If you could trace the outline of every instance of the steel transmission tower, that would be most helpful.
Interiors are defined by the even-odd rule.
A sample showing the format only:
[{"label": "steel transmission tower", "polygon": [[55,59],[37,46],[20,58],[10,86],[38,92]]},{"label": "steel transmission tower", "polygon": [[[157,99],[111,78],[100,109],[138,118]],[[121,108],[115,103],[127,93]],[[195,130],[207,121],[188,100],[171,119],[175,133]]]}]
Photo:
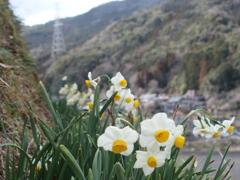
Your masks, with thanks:
[{"label": "steel transmission tower", "polygon": [[66,48],[61,26],[63,25],[58,18],[55,21],[54,25],[53,36],[52,47],[51,54],[51,58],[52,60],[56,60],[57,59],[59,55],[64,54],[62,53],[66,52]]}]

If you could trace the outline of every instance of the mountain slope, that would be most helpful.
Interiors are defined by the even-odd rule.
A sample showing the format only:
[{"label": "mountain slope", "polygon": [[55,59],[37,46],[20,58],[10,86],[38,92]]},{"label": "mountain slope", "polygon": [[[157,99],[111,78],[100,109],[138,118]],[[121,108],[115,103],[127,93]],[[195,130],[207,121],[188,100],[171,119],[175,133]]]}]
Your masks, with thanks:
[{"label": "mountain slope", "polygon": [[227,92],[239,87],[239,78],[240,67],[239,52],[240,12],[237,10],[240,6],[240,1],[212,0],[193,1],[187,0],[182,1],[172,0],[151,10],[136,14],[128,18],[122,19],[113,24],[84,44],[70,51],[58,61],[53,63],[47,72],[46,77],[48,82],[52,83],[53,87],[57,87],[57,83],[59,78],[59,74],[68,75],[71,80],[81,83],[86,77],[88,71],[93,71],[93,76],[95,77],[100,74],[105,73],[111,75],[120,70],[131,82],[131,88],[137,89],[142,88],[149,89],[154,83],[153,90],[164,87],[167,92],[183,94],[188,89],[193,89],[200,90],[207,98],[216,94]]},{"label": "mountain slope", "polygon": [[[84,14],[75,17],[69,18],[65,18],[60,21],[63,23],[63,32],[65,39],[67,50],[72,48],[80,45],[90,38],[104,29],[111,23],[121,18],[129,16],[137,12],[152,8],[152,7],[165,1],[166,0],[126,0],[122,1],[115,1],[104,4],[97,7]],[[40,62],[40,64],[50,57],[50,53],[52,41],[53,29],[53,20],[43,25],[38,25],[30,27],[24,27],[24,32],[23,36],[28,46],[32,53]]]}]

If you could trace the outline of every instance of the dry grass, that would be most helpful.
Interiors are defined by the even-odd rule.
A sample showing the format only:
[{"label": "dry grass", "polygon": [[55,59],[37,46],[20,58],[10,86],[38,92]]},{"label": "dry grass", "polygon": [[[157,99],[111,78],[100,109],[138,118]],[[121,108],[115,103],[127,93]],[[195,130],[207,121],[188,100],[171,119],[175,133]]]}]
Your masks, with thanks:
[{"label": "dry grass", "polygon": [[[49,119],[50,115],[43,102],[38,82],[39,82],[38,76],[31,60],[27,55],[26,47],[22,39],[19,35],[18,29],[20,24],[19,22],[8,7],[8,0],[0,0],[0,103],[0,144],[14,141],[14,143],[19,145],[21,142],[21,133],[24,121],[31,111],[32,111],[37,122],[37,116],[46,121]],[[0,179],[4,179],[4,175],[2,170],[4,170],[5,162],[6,147],[0,148]],[[15,156],[19,153],[14,149]],[[13,151],[10,147],[10,152]]]}]

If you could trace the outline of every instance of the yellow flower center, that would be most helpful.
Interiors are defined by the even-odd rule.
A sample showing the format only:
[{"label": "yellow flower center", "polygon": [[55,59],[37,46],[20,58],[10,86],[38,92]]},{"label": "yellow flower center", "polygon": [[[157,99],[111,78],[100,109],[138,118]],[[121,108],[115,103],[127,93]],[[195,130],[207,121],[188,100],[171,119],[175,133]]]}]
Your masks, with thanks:
[{"label": "yellow flower center", "polygon": [[137,121],[137,117],[133,117],[133,121],[136,122]]},{"label": "yellow flower center", "polygon": [[230,126],[228,130],[227,131],[230,135],[234,129],[234,126]]},{"label": "yellow flower center", "polygon": [[159,130],[155,133],[155,137],[158,142],[162,143],[167,141],[169,137],[170,134],[169,131],[165,130]]},{"label": "yellow flower center", "polygon": [[117,140],[113,143],[112,147],[112,151],[117,154],[127,150],[128,149],[127,146],[126,142],[122,140]]},{"label": "yellow flower center", "polygon": [[89,89],[92,85],[90,80],[85,80],[85,82]]},{"label": "yellow flower center", "polygon": [[126,103],[130,103],[132,100],[133,99],[129,97],[125,99]]},{"label": "yellow flower center", "polygon": [[120,81],[119,84],[121,87],[126,87],[127,83],[128,82],[124,79]]},{"label": "yellow flower center", "polygon": [[93,106],[94,105],[90,102],[87,102],[88,105],[90,110],[92,110]]},{"label": "yellow flower center", "polygon": [[114,98],[114,101],[119,101],[121,97],[118,93]]},{"label": "yellow flower center", "polygon": [[147,161],[148,165],[148,166],[153,168],[157,166],[157,162],[155,158],[151,156],[152,157],[149,157]]},{"label": "yellow flower center", "polygon": [[217,138],[221,132],[219,131],[217,132],[211,137],[216,138]]},{"label": "yellow flower center", "polygon": [[179,148],[182,148],[184,144],[185,140],[185,137],[181,136],[178,136],[175,140],[175,141],[174,145]]},{"label": "yellow flower center", "polygon": [[41,168],[38,166],[35,167],[35,172],[38,173],[39,172]]},{"label": "yellow flower center", "polygon": [[133,105],[136,109],[139,105],[139,101],[137,100],[135,100]]},{"label": "yellow flower center", "polygon": [[104,116],[104,112],[100,117],[101,120]]},{"label": "yellow flower center", "polygon": [[200,132],[205,133],[207,132],[203,130]]}]

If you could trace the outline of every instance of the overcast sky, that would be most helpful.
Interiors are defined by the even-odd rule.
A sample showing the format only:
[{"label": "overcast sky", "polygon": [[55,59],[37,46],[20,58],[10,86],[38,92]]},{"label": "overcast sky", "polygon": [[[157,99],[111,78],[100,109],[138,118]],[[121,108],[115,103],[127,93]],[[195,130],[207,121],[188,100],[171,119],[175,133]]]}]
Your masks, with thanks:
[{"label": "overcast sky", "polygon": [[55,19],[56,17],[56,9],[58,9],[58,14],[59,18],[69,17],[74,16],[81,14],[82,14],[99,5],[114,0],[10,0],[10,6],[14,11],[15,14],[20,17],[25,25],[29,25],[42,24]]}]

